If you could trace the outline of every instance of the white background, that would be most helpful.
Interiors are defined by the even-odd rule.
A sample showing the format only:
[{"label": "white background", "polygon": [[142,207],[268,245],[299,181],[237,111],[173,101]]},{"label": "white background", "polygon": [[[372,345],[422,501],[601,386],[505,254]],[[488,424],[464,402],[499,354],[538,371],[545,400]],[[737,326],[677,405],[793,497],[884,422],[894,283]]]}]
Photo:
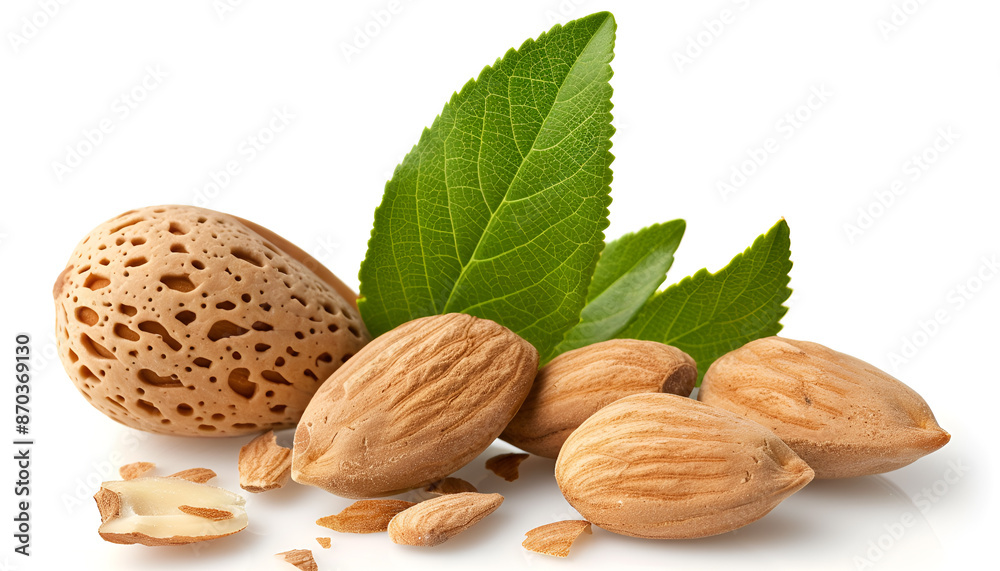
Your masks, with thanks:
[{"label": "white background", "polygon": [[[853,0],[825,4],[790,0],[690,2],[527,0],[492,2],[402,0],[385,25],[385,0],[361,2],[243,2],[222,13],[223,1],[69,2],[47,17],[39,0],[6,0],[0,9],[0,130],[0,248],[4,271],[0,352],[11,356],[18,331],[33,335],[34,365],[31,559],[13,553],[9,518],[0,569],[53,569],[68,559],[76,569],[280,569],[270,555],[292,548],[313,548],[321,569],[406,568],[743,569],[951,569],[995,553],[996,387],[1000,280],[984,261],[1000,257],[997,172],[1000,124],[1000,4],[984,1]],[[533,457],[522,466],[523,478],[509,485],[484,471],[482,459],[506,448],[500,443],[459,474],[508,498],[497,513],[441,547],[423,550],[392,545],[384,535],[346,536],[318,528],[311,521],[346,507],[348,501],[297,485],[249,499],[251,526],[242,534],[198,547],[151,548],[108,545],[95,534],[99,518],[90,496],[114,466],[137,460],[155,461],[165,474],[197,465],[216,469],[219,485],[237,490],[236,451],[248,439],[196,440],[147,435],[119,426],[85,404],[53,355],[51,286],[78,240],[99,223],[133,207],[166,203],[200,204],[269,226],[316,256],[353,287],[385,179],[453,92],[510,48],[552,26],[606,8],[616,14],[614,186],[609,239],[658,221],[685,217],[689,226],[667,283],[706,267],[716,271],[782,216],[792,229],[793,293],[783,335],[823,343],[883,367],[921,392],[954,439],[939,452],[886,476],[812,483],[755,524],[723,536],[693,541],[650,541],[622,537],[600,530],[579,540],[567,561],[526,554],[519,545],[528,528],[575,515],[552,482],[552,462]],[[718,186],[771,137],[778,149],[735,190],[723,196]],[[252,160],[239,150],[273,118],[276,109],[295,115]],[[68,173],[56,165],[103,123],[110,130]],[[13,379],[0,392],[0,433],[13,435]],[[0,459],[0,500],[12,514],[14,464]],[[241,171],[222,187],[208,186],[231,159]],[[319,550],[315,536],[333,536],[333,549]],[[895,180],[903,184],[889,206],[886,194]],[[926,153],[925,170],[912,159]],[[349,58],[343,46],[361,46]]]}]

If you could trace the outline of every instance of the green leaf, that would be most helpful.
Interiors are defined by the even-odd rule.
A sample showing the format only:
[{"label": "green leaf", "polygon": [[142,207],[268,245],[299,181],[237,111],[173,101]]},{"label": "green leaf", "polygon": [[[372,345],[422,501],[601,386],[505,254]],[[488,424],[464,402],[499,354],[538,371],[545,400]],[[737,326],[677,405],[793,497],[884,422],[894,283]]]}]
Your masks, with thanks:
[{"label": "green leaf", "polygon": [[751,247],[734,258],[725,268],[714,274],[703,269],[653,296],[619,337],[659,341],[680,348],[692,356],[698,364],[699,379],[716,358],[757,338],[774,335],[781,330],[780,320],[788,309],[783,304],[791,293],[788,274],[791,268],[789,227],[783,218],[765,234],[757,238]]},{"label": "green leaf", "polygon": [[607,245],[598,261],[588,294],[587,303],[581,313],[581,322],[570,330],[555,352],[560,353],[613,338],[627,325],[662,283],[674,259],[673,255],[681,241],[686,226],[684,220],[676,220],[653,225],[623,236]]},{"label": "green leaf", "polygon": [[367,254],[360,271],[360,309],[367,327],[375,336],[420,316],[461,311],[501,323],[532,343],[545,358],[578,321],[607,226],[611,171],[611,66],[616,26],[610,13],[598,13],[550,30],[507,54],[456,93],[395,171],[377,210]]}]

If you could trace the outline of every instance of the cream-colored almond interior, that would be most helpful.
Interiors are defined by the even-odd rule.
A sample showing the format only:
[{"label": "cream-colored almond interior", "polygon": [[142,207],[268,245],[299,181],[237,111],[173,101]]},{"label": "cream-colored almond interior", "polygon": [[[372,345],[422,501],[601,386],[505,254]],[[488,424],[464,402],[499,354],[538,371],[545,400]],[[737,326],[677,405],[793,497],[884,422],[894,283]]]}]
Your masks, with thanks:
[{"label": "cream-colored almond interior", "polygon": [[[103,484],[104,488],[119,495],[121,507],[118,517],[108,520],[101,527],[99,532],[117,534],[140,533],[154,538],[187,537],[198,537],[231,534],[247,527],[247,515],[244,509],[245,500],[241,496],[220,488],[176,478],[164,477],[160,478],[139,478],[135,480],[107,482]],[[233,514],[232,518],[217,521],[180,511],[180,506],[228,511]]]}]

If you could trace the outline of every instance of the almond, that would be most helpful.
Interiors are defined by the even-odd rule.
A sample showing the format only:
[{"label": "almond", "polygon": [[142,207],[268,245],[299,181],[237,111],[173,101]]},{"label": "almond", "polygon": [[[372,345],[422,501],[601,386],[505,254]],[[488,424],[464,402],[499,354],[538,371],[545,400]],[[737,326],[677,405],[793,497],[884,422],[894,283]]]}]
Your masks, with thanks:
[{"label": "almond", "polygon": [[529,343],[498,323],[460,313],[419,318],[383,334],[355,355],[324,383],[308,406],[294,436],[292,476],[295,481],[319,487],[337,495],[354,498],[382,497],[421,487],[453,473],[488,448],[517,411],[528,392],[537,369],[538,353]]},{"label": "almond", "polygon": [[661,343],[627,339],[614,339],[569,351],[558,356],[541,369],[525,402],[501,435],[502,439],[530,453],[549,458],[556,458],[563,443],[572,431],[599,409],[621,398],[632,394],[661,392],[689,396],[698,377],[695,361],[681,350]]},{"label": "almond", "polygon": [[903,383],[866,362],[815,343],[772,337],[754,341],[721,357],[706,372],[698,397],[700,401],[728,410],[770,428],[814,469],[817,478],[840,478],[882,473],[903,467],[946,444],[951,438],[937,423],[927,403],[914,391]]},{"label": "almond", "polygon": [[711,407],[686,397],[666,394],[642,394],[626,397],[598,411],[569,436],[556,462],[555,477],[566,499],[585,519],[606,530],[625,535],[649,538],[695,538],[728,532],[759,519],[813,478],[813,471],[770,430],[727,411]]},{"label": "almond", "polygon": [[484,494],[468,492],[446,495],[420,503],[396,515],[389,523],[388,530],[390,538],[394,543],[417,546],[435,546],[460,533],[478,522],[497,509],[503,501],[501,494]]},{"label": "almond", "polygon": [[247,525],[247,515],[244,509],[245,499],[226,490],[177,478],[139,478],[123,481],[104,482],[95,497],[102,519],[99,531],[102,538],[112,543],[157,546],[186,544],[214,539],[242,531]]},{"label": "almond", "polygon": [[320,383],[370,340],[355,305],[355,294],[313,258],[266,228],[227,214],[188,206],[167,205],[131,210],[96,227],[77,245],[54,287],[57,345],[66,372],[87,400],[106,415],[127,426],[151,432],[199,436],[232,436],[294,426]]}]

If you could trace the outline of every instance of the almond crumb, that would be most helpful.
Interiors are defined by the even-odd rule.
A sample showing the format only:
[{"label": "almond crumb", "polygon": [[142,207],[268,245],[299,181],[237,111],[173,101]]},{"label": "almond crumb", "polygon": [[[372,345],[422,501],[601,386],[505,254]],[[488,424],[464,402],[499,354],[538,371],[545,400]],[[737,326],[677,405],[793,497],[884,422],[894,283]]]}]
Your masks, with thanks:
[{"label": "almond crumb", "polygon": [[233,513],[228,511],[210,508],[197,507],[186,505],[182,505],[178,507],[181,512],[216,521],[220,521],[230,519],[233,517]]},{"label": "almond crumb", "polygon": [[592,533],[590,522],[583,520],[567,520],[547,524],[533,529],[526,533],[526,538],[521,545],[527,550],[557,557],[567,557],[574,542],[582,533]]},{"label": "almond crumb", "polygon": [[311,550],[301,549],[296,549],[284,552],[274,555],[278,558],[294,566],[303,571],[318,571],[318,567],[313,557]]},{"label": "almond crumb", "polygon": [[329,549],[331,546],[331,537],[317,537],[316,540],[320,545],[324,549]]},{"label": "almond crumb", "polygon": [[423,488],[424,491],[432,494],[441,495],[468,492],[478,492],[477,488],[472,484],[462,479],[452,477],[448,477],[432,483]]},{"label": "almond crumb", "polygon": [[191,468],[193,469],[184,470],[168,476],[169,477],[185,479],[186,480],[197,483],[206,483],[218,475],[210,469],[204,468]]},{"label": "almond crumb", "polygon": [[357,501],[337,514],[321,518],[315,522],[321,526],[343,533],[375,533],[387,531],[389,522],[395,515],[417,504],[402,500],[382,499]]},{"label": "almond crumb", "polygon": [[255,438],[240,449],[238,464],[241,488],[252,493],[258,493],[283,487],[288,481],[290,476],[292,450],[278,445],[273,431],[269,431]]},{"label": "almond crumb", "polygon": [[492,471],[497,475],[509,482],[516,480],[519,476],[518,466],[530,455],[525,453],[509,453],[495,456],[486,461],[486,468]]},{"label": "almond crumb", "polygon": [[123,480],[131,480],[142,476],[154,468],[156,464],[148,462],[135,462],[119,467],[119,474]]}]

